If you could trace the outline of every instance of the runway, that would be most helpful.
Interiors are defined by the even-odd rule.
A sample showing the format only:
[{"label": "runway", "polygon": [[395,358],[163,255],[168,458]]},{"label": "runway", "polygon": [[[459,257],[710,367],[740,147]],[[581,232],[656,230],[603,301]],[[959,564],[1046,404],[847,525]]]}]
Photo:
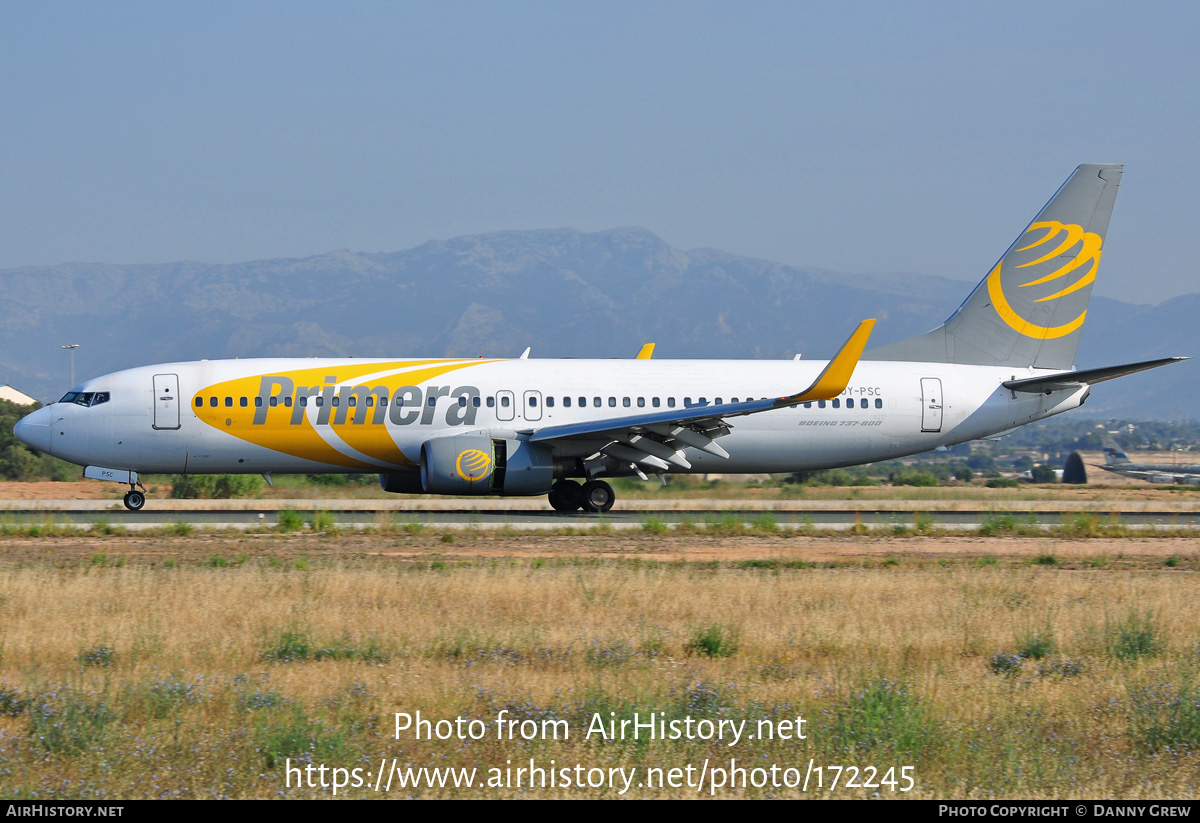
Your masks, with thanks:
[{"label": "runway", "polygon": [[999,517],[1010,515],[1019,523],[1048,528],[1070,523],[1081,516],[1118,521],[1129,528],[1200,528],[1200,501],[1010,501],[1002,507],[971,501],[930,500],[854,501],[637,500],[621,501],[607,514],[562,514],[551,510],[542,498],[523,500],[500,499],[378,500],[151,500],[141,512],[131,512],[115,501],[8,501],[0,504],[0,527],[26,527],[34,525],[87,528],[106,526],[130,530],[159,528],[182,523],[196,528],[273,529],[278,525],[281,511],[294,511],[307,521],[317,512],[329,513],[335,527],[348,529],[395,528],[409,524],[456,529],[542,529],[587,528],[640,529],[661,524],[669,528],[685,525],[774,524],[777,528],[845,530],[860,527],[933,527],[950,530],[975,530]]}]

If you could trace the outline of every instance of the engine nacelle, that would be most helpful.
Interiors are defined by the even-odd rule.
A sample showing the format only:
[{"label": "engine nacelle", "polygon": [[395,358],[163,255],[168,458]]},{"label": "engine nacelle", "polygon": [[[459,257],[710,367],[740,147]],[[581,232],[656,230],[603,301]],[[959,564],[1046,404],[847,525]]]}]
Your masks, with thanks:
[{"label": "engine nacelle", "polygon": [[506,470],[503,477],[497,477],[498,493],[508,495],[536,495],[548,493],[554,483],[556,467],[551,451],[548,447],[517,440],[496,440],[497,453],[503,448],[506,459]]},{"label": "engine nacelle", "polygon": [[547,493],[553,484],[555,471],[554,460],[549,448],[513,439],[494,439],[480,434],[467,434],[435,438],[425,442],[421,448],[420,478],[423,492],[434,494],[486,495],[533,495]]}]

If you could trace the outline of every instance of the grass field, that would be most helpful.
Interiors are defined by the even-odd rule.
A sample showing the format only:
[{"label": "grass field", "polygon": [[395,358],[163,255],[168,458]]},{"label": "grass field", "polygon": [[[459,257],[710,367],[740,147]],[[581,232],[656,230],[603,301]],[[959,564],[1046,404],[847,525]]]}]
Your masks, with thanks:
[{"label": "grass field", "polygon": [[[373,796],[379,767],[464,767],[508,785],[474,788],[393,786],[388,796],[618,796],[624,776],[593,788],[513,787],[514,769],[533,761],[541,768],[625,769],[635,776],[624,796],[696,796],[696,786],[637,786],[676,767],[684,784],[708,773],[702,793],[723,796],[1080,797],[1193,797],[1200,763],[1200,615],[1195,608],[1197,543],[1184,538],[1085,540],[675,535],[484,535],[463,533],[334,534],[255,537],[216,534],[10,538],[0,553],[0,795],[11,798],[332,796],[332,788],[287,786],[289,762],[360,770],[361,787],[340,787],[337,797]],[[594,720],[631,720],[634,714],[746,723],[741,739],[609,740],[584,735]],[[395,729],[395,712],[428,718],[479,720],[480,739],[419,740]],[[740,785],[736,766],[800,770],[810,788]],[[746,739],[759,725],[804,717],[806,739]],[[500,712],[539,731],[532,739],[496,739]],[[808,764],[824,768],[818,791]],[[732,773],[714,790],[717,767]],[[746,771],[746,784],[771,777]]]}]

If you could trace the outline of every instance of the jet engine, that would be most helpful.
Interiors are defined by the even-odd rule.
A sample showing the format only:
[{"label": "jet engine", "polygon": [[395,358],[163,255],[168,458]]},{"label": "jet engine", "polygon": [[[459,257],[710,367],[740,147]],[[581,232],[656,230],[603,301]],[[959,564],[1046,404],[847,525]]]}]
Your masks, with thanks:
[{"label": "jet engine", "polygon": [[479,434],[438,437],[425,442],[421,447],[420,476],[423,489],[425,493],[474,495],[489,494],[512,495],[533,495],[547,493],[553,484],[555,476],[555,461],[549,448],[513,439],[495,439]]}]

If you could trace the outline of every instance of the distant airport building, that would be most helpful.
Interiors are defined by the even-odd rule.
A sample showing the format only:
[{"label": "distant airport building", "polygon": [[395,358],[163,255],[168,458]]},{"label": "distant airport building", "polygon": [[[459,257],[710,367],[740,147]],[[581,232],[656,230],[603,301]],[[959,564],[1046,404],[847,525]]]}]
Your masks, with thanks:
[{"label": "distant airport building", "polygon": [[8,385],[4,385],[0,387],[0,399],[9,401],[19,405],[31,405],[39,402],[34,398]]}]

